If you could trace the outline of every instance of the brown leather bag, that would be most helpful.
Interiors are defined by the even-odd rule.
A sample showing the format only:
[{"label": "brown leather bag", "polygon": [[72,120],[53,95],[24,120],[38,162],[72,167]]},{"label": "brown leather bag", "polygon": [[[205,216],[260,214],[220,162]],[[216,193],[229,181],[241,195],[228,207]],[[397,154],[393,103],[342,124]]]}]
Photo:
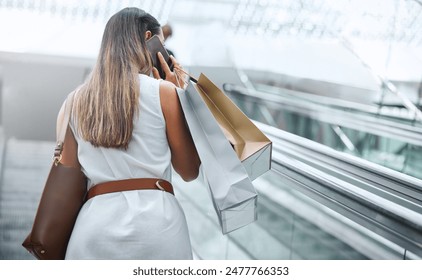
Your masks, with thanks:
[{"label": "brown leather bag", "polygon": [[78,214],[85,201],[87,186],[87,180],[80,167],[66,166],[60,163],[63,147],[68,142],[67,149],[72,149],[71,153],[77,158],[77,150],[74,145],[70,145],[72,140],[76,143],[72,132],[68,126],[70,118],[74,93],[71,93],[66,101],[63,120],[58,132],[58,140],[54,156],[54,161],[47,179],[40,201],[31,232],[22,244],[28,251],[38,259],[48,260],[59,259],[64,259],[68,243]]}]

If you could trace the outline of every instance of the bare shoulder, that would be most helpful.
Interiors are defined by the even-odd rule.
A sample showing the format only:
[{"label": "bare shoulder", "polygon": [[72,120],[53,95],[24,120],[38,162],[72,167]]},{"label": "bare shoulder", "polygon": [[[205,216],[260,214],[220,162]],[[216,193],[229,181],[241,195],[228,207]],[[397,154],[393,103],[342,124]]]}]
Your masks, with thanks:
[{"label": "bare shoulder", "polygon": [[176,90],[176,86],[170,82],[163,80],[161,80],[160,83],[160,95],[172,95],[177,96]]},{"label": "bare shoulder", "polygon": [[167,81],[160,81],[160,96],[161,106],[165,117],[167,113],[180,108],[179,98],[178,97],[175,85]]}]

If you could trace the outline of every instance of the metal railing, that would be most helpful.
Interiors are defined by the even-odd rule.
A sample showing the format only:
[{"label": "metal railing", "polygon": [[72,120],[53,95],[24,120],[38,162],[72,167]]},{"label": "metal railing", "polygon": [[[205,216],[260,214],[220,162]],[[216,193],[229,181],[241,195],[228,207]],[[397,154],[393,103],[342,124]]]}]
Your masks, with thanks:
[{"label": "metal railing", "polygon": [[[322,122],[337,126],[344,127],[373,134],[384,137],[396,139],[414,145],[422,146],[422,127],[417,127],[411,124],[403,123],[388,119],[383,119],[376,115],[362,114],[346,111],[342,108],[335,108],[315,102],[319,97],[315,97],[315,100],[298,99],[291,95],[281,95],[272,94],[261,91],[252,90],[242,87],[234,85],[225,85],[224,88],[235,100],[239,101],[239,105],[248,102],[256,106],[247,110],[245,105],[241,108],[247,113],[254,114],[259,113],[266,119],[267,123],[273,126],[277,126],[277,120],[268,112],[268,108],[277,111],[284,110],[300,114]],[[368,113],[371,111],[365,110],[364,113]]]},{"label": "metal railing", "polygon": [[[183,206],[194,210],[186,212],[190,228],[199,228],[190,232],[193,244],[201,258],[289,258],[298,259],[337,258],[410,259],[417,259],[422,257],[422,181],[406,175],[347,154],[339,152],[309,140],[261,123],[255,123],[273,142],[272,170],[253,182],[259,194],[258,205],[258,221],[226,236],[221,235],[208,193],[204,191],[205,187],[188,189],[181,187]],[[218,255],[213,255],[214,250],[202,247],[209,243],[220,250]],[[341,255],[335,252],[341,247],[350,254]],[[333,237],[321,240],[321,235],[329,235]],[[303,249],[304,243],[310,243],[307,249]],[[205,226],[205,220],[211,221],[209,226]],[[324,255],[320,252],[331,250]],[[237,255],[229,252],[242,252]],[[313,228],[306,233],[306,228]]]},{"label": "metal railing", "polygon": [[422,181],[401,173],[331,149],[325,146],[279,130],[272,127],[261,124],[259,126],[274,142],[273,169],[286,178],[298,182],[297,186],[309,196],[321,202],[325,205],[406,249],[422,256]]}]

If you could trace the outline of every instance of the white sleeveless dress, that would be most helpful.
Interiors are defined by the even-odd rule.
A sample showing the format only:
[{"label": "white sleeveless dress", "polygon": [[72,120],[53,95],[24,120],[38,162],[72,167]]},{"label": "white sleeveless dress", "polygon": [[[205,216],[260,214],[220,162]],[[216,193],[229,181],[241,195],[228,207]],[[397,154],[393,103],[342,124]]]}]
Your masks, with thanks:
[{"label": "white sleeveless dress", "polygon": [[[192,259],[192,253],[186,220],[183,211],[175,197],[171,194],[160,190],[137,190],[99,195],[86,202],[80,211],[67,248],[66,259]],[[132,139],[127,150],[106,148],[96,148],[79,137],[75,131],[74,122],[70,123],[78,144],[78,156],[83,171],[89,180],[88,188],[102,182],[133,178],[160,178],[171,181],[171,155],[166,135],[165,122],[161,107],[159,93],[159,81],[145,75],[140,75],[140,109],[139,117],[134,123]]]}]

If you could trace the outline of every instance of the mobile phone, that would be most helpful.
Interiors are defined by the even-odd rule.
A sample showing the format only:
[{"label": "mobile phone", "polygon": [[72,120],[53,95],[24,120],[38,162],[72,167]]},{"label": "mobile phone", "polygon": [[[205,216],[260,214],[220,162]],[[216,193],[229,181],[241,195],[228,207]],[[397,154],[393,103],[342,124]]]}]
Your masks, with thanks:
[{"label": "mobile phone", "polygon": [[158,58],[158,52],[160,52],[163,56],[169,67],[172,72],[173,70],[173,64],[171,59],[167,51],[164,47],[158,35],[154,35],[146,42],[147,46],[148,51],[149,50],[153,64],[154,67],[158,69],[159,74],[162,79],[165,79],[165,74],[161,66],[160,60]]}]

